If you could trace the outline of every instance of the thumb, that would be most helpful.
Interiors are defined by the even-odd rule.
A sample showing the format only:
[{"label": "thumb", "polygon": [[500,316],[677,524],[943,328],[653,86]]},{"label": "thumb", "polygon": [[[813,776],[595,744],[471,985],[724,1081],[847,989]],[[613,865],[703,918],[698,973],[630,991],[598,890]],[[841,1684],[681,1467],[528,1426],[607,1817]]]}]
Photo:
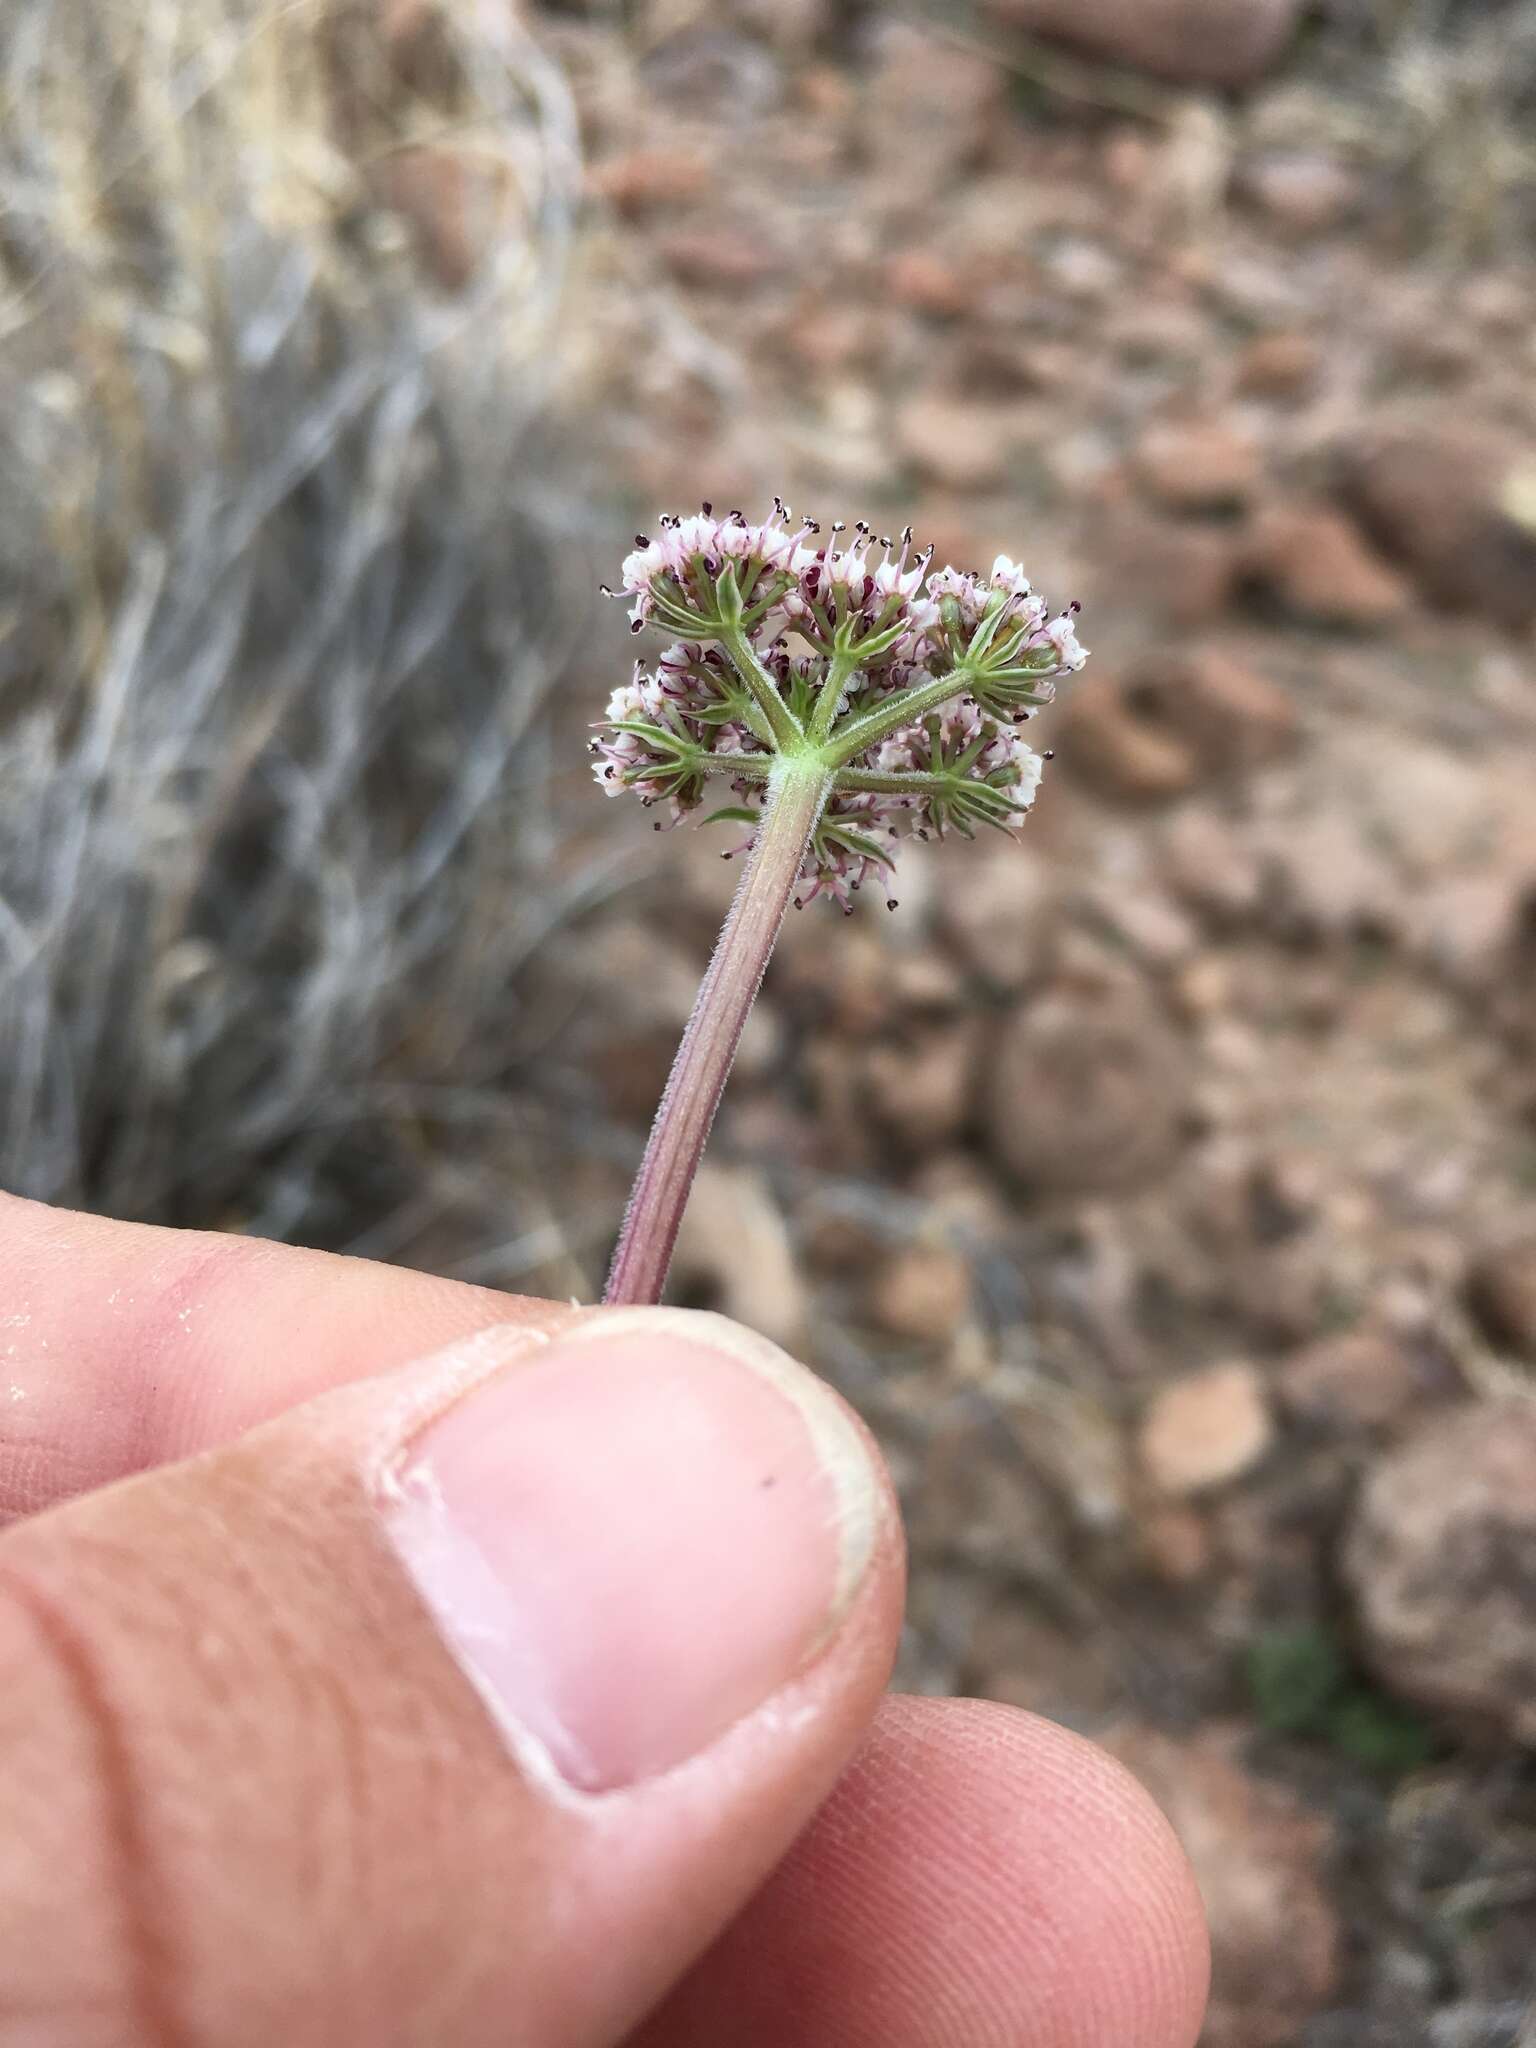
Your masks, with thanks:
[{"label": "thumb", "polygon": [[894,1654],[902,1577],[894,1511],[862,1431],[832,1394],[767,1344],[713,1316],[629,1309],[563,1321],[555,1334],[498,1326],[421,1365],[329,1393],[221,1450],[106,1489],[15,1527],[0,1539],[0,2041],[96,2048],[158,2043],[579,2048],[621,2039],[758,1887],[829,1790],[873,1714]]}]

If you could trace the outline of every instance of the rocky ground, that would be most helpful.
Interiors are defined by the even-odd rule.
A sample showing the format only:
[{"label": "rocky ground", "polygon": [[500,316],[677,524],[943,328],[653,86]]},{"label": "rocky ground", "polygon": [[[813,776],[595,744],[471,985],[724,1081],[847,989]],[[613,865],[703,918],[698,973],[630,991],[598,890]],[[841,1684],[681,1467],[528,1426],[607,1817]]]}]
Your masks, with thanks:
[{"label": "rocky ground", "polygon": [[[1481,16],[1435,54],[1362,4],[1299,33],[1295,7],[1018,1],[927,22],[823,4],[652,2],[628,18],[552,9],[542,27],[577,89],[594,208],[573,325],[608,389],[603,458],[629,524],[702,498],[904,522],[964,567],[1013,550],[1052,598],[1080,597],[1093,662],[1039,731],[1059,755],[1023,840],[907,857],[897,913],[790,918],[679,1250],[677,1297],[725,1307],[813,1357],[878,1426],[904,1488],[915,1568],[903,1683],[1017,1701],[1105,1739],[1165,1802],[1201,1872],[1217,1938],[1209,2048],[1509,2048],[1532,2041],[1536,1828],[1536,312],[1531,153],[1493,92]],[[550,993],[572,1101],[594,1135],[552,1285],[593,1286],[624,1178],[732,880],[709,833],[652,841],[630,811],[598,814],[573,778],[571,814],[631,881],[582,931]],[[631,651],[615,620],[601,621],[570,690],[593,707]],[[1454,93],[1487,94],[1470,136]],[[1530,17],[1502,10],[1512,53]]]}]

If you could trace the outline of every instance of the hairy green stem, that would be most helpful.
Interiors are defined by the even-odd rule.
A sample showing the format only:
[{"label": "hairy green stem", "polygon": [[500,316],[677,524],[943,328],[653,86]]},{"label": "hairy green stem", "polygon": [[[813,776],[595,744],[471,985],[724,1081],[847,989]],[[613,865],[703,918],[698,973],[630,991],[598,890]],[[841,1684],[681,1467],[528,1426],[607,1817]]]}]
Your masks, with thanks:
[{"label": "hairy green stem", "polygon": [[773,743],[781,752],[791,752],[804,741],[800,726],[785,704],[774,680],[764,666],[745,629],[737,624],[721,631],[720,642],[766,723]]},{"label": "hairy green stem", "polygon": [[956,776],[923,771],[898,771],[888,772],[843,768],[836,772],[833,785],[837,790],[898,795],[942,795],[953,789],[957,780]]},{"label": "hairy green stem", "polygon": [[707,775],[727,775],[733,779],[759,782],[772,779],[779,757],[767,754],[702,754],[690,764],[697,772]]},{"label": "hairy green stem", "polygon": [[845,648],[837,648],[834,652],[816,701],[810,727],[810,737],[818,744],[825,742],[831,732],[840,700],[857,666],[857,656]]},{"label": "hairy green stem", "polygon": [[916,688],[896,693],[864,715],[837,728],[831,736],[827,751],[830,762],[839,767],[853,760],[897,730],[916,721],[931,710],[938,708],[968,687],[972,677],[962,664]]},{"label": "hairy green stem", "polygon": [[654,1305],[660,1299],[689,1191],[744,1028],[764,973],[808,845],[831,789],[831,775],[813,753],[781,757],[770,777],[762,816],[748,860],[685,1029],[633,1188],[604,1295],[606,1304]]}]

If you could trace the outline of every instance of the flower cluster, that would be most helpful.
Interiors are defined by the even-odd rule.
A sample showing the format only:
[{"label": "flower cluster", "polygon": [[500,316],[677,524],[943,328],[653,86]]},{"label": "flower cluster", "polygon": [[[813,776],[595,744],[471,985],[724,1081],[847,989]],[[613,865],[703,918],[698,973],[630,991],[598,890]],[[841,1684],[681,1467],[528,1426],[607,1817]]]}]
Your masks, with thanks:
[{"label": "flower cluster", "polygon": [[728,568],[738,588],[744,612],[750,617],[765,592],[778,599],[789,586],[792,563],[802,543],[819,531],[814,520],[794,525],[788,507],[776,499],[771,517],[761,524],[749,523],[738,510],[718,519],[706,502],[699,516],[660,515],[658,539],[637,534],[635,550],[622,563],[623,590],[635,596],[630,615],[632,631],[638,632],[651,622],[687,633],[691,621],[714,616],[716,585]]},{"label": "flower cluster", "polygon": [[1033,802],[1043,760],[1016,731],[1087,658],[1075,632],[1075,606],[1053,618],[1016,564],[1000,555],[988,576],[931,566],[931,552],[915,553],[910,529],[895,540],[877,539],[866,523],[822,531],[777,500],[768,520],[752,524],[739,512],[661,519],[658,539],[638,536],[621,578],[634,631],[653,624],[676,637],[657,662],[615,692],[594,747],[597,778],[612,793],[633,789],[647,805],[664,801],[678,819],[703,805],[711,783],[734,800],[709,814],[753,824],[781,766],[790,760],[825,775],[827,794],[805,856],[797,903],[824,894],[849,910],[854,890],[890,876],[899,839],[1014,826]]}]

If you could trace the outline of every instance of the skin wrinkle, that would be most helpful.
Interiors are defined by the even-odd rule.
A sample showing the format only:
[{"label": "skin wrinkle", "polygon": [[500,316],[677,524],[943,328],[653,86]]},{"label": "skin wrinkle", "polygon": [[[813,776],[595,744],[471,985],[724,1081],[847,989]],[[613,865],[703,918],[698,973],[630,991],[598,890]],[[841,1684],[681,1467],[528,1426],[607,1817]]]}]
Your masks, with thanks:
[{"label": "skin wrinkle", "polygon": [[80,1722],[92,1751],[110,1850],[119,1875],[115,1895],[120,1910],[126,1974],[126,2001],[135,2019],[134,2042],[144,2048],[196,2048],[194,2037],[180,2018],[175,1994],[176,1946],[171,1931],[173,1920],[159,1894],[156,1862],[150,1853],[135,1762],[104,1681],[85,1642],[56,1603],[20,1573],[0,1561],[0,1578],[14,1604],[30,1618],[36,1634],[77,1704]]}]

